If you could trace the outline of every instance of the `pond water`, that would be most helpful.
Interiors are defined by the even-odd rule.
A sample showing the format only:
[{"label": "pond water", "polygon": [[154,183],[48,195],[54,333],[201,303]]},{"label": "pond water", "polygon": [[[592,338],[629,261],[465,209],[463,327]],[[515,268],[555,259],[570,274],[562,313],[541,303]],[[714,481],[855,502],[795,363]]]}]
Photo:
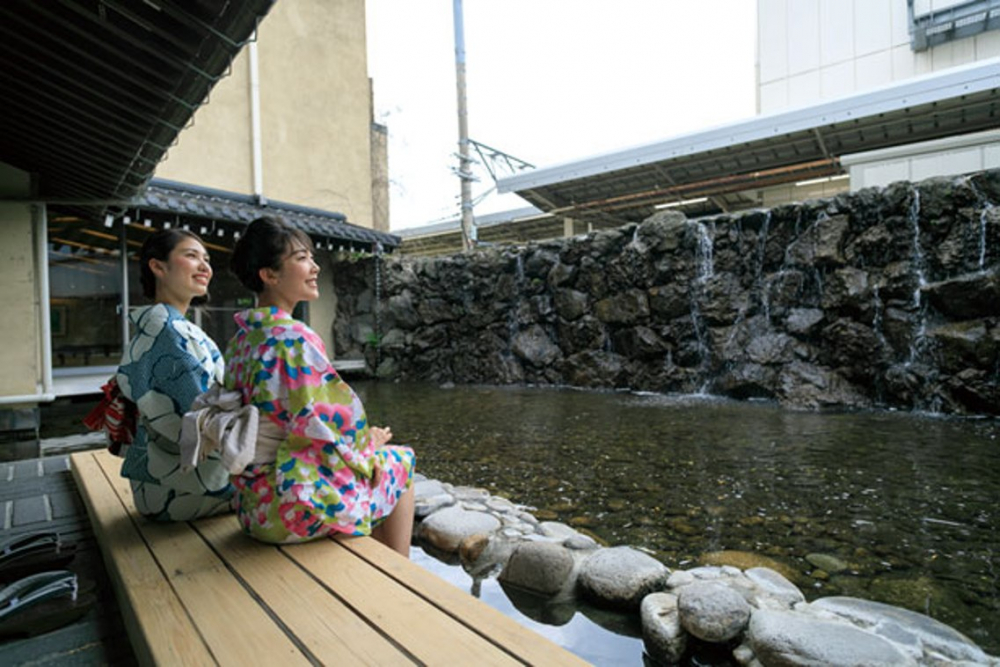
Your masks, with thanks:
[{"label": "pond water", "polygon": [[[764,404],[710,398],[547,388],[461,386],[443,389],[431,384],[353,382],[374,423],[392,426],[395,441],[415,447],[420,471],[429,477],[461,485],[480,486],[530,508],[538,518],[563,521],[611,545],[628,545],[644,549],[672,568],[686,569],[719,557],[718,552],[746,552],[771,559],[811,599],[833,595],[848,595],[890,603],[929,615],[963,632],[991,655],[1000,651],[1000,421],[890,412],[801,412]],[[493,579],[476,585],[480,597],[597,664],[642,664],[636,625],[591,609],[559,610],[508,597]],[[471,578],[452,566],[443,576],[468,589]],[[415,557],[438,569],[431,557],[416,549]]]}]

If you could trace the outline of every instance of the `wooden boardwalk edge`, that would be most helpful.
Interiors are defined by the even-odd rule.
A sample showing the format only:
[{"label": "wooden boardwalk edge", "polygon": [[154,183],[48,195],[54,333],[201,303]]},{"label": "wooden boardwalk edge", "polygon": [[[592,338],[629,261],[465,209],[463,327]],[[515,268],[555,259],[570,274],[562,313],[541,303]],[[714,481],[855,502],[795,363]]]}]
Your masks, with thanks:
[{"label": "wooden boardwalk edge", "polygon": [[283,664],[326,664],[347,659],[363,664],[585,665],[589,663],[472,596],[369,538],[341,538],[280,547],[260,544],[243,536],[233,516],[225,515],[184,523],[156,523],[141,517],[134,507],[129,482],[119,474],[120,460],[103,451],[78,452],[70,456],[72,472],[92,522],[136,657],[143,664],[253,664],[278,660]]}]

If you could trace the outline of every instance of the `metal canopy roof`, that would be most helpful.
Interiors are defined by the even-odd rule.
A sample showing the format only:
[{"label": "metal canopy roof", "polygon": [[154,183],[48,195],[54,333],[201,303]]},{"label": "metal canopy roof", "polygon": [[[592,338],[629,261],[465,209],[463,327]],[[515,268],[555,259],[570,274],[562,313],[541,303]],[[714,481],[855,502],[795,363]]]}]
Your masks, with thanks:
[{"label": "metal canopy roof", "polygon": [[621,151],[515,175],[498,181],[498,192],[514,192],[544,211],[569,217],[619,223],[643,220],[654,212],[654,205],[699,197],[713,197],[800,180],[844,173],[838,158],[842,155],[1000,127],[1000,57],[817,105],[764,116]]},{"label": "metal canopy roof", "polygon": [[0,5],[0,160],[35,176],[36,198],[102,206],[131,199],[143,189],[165,152],[218,81],[275,0],[142,0],[5,0]]}]

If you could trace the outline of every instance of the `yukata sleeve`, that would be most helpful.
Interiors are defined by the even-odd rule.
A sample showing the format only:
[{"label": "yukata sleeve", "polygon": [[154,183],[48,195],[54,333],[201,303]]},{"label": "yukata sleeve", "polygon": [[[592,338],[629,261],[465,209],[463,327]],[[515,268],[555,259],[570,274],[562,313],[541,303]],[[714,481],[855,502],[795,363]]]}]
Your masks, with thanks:
[{"label": "yukata sleeve", "polygon": [[119,376],[125,374],[130,380],[133,400],[144,418],[147,427],[174,443],[179,439],[183,414],[188,410],[195,397],[206,390],[215,373],[206,369],[195,355],[188,350],[187,341],[168,323],[158,333],[150,346],[139,357],[120,369]]},{"label": "yukata sleeve", "polygon": [[363,478],[372,478],[375,459],[364,408],[352,391],[342,391],[346,385],[340,380],[323,351],[306,339],[300,338],[294,341],[279,341],[276,356],[277,363],[271,378],[275,394],[281,397],[289,436],[297,445],[318,447],[328,455],[336,454],[350,468]]}]

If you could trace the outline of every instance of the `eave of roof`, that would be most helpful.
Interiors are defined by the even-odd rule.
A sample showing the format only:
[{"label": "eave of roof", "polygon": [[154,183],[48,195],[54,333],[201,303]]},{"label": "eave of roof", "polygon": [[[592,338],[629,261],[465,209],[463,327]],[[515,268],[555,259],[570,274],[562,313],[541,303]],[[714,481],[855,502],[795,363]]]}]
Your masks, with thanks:
[{"label": "eave of roof", "polygon": [[544,211],[574,216],[601,214],[640,219],[651,213],[653,204],[699,195],[731,192],[812,177],[841,173],[838,155],[993,128],[1000,124],[1000,58],[994,58],[832,101],[755,118],[636,147],[511,176],[498,181],[498,192],[515,192]]},{"label": "eave of roof", "polygon": [[243,225],[265,215],[279,216],[295,227],[307,233],[316,240],[360,249],[379,244],[386,249],[398,247],[402,241],[398,236],[350,224],[342,213],[334,212],[272,200],[259,200],[253,196],[162,179],[153,179],[142,195],[133,199],[131,205],[140,210]]},{"label": "eave of roof", "polygon": [[234,58],[272,6],[275,0],[194,0],[182,4],[176,0],[100,0],[61,0],[54,2],[11,0],[0,3],[0,146],[0,160],[35,176],[38,198],[93,202],[102,207],[110,200],[129,200],[140,192],[152,176],[155,167],[217,81],[226,74]]}]

